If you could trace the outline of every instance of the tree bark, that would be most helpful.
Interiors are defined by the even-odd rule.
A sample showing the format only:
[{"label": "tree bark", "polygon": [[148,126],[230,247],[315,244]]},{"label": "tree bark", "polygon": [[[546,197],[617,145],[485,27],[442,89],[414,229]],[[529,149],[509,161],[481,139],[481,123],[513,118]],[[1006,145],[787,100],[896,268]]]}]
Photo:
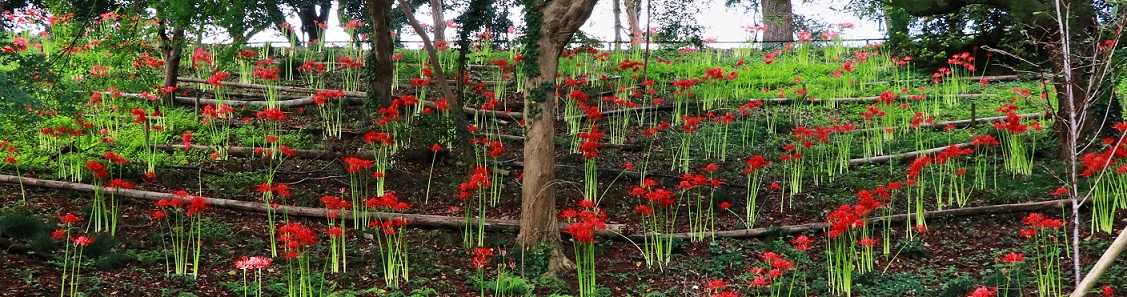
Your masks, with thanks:
[{"label": "tree bark", "polygon": [[622,42],[622,36],[621,34],[622,30],[621,21],[621,4],[620,6],[622,0],[612,0],[612,12],[614,20],[614,39],[613,50],[619,50]]},{"label": "tree bark", "polygon": [[549,271],[553,273],[561,271],[571,266],[570,262],[563,256],[558,247],[561,240],[558,229],[555,191],[550,188],[555,179],[555,115],[557,104],[555,83],[560,54],[574,34],[590,16],[597,0],[557,1],[548,2],[538,7],[525,7],[527,26],[539,30],[534,32],[526,32],[531,36],[525,50],[525,57],[535,57],[536,68],[527,77],[524,106],[527,129],[523,150],[524,166],[520,223],[521,227],[517,239],[518,244],[527,250],[542,245],[553,249],[552,258],[549,262]]},{"label": "tree bark", "polygon": [[366,8],[370,18],[369,22],[373,28],[369,38],[372,50],[368,51],[367,63],[367,92],[370,103],[380,107],[390,103],[394,63],[391,59],[394,48],[392,42],[390,22],[390,12],[392,5],[392,0],[366,0]]},{"label": "tree bark", "polygon": [[764,36],[764,41],[768,44],[789,42],[793,41],[793,16],[791,0],[762,0],[763,24],[767,27]]},{"label": "tree bark", "polygon": [[180,63],[182,55],[183,42],[185,37],[185,32],[183,28],[174,28],[170,37],[162,33],[162,52],[164,53],[165,65],[163,72],[164,77],[162,86],[176,86],[178,83],[178,75]]},{"label": "tree bark", "polygon": [[434,42],[439,43],[437,42],[446,43],[447,41],[444,32],[446,28],[445,24],[444,9],[444,5],[443,0],[430,0],[431,13],[433,18]]},{"label": "tree bark", "polygon": [[641,0],[622,0],[624,2],[627,24],[630,31],[629,35],[631,39],[630,42],[632,48],[637,48],[641,45],[643,32],[640,26],[640,6]]}]

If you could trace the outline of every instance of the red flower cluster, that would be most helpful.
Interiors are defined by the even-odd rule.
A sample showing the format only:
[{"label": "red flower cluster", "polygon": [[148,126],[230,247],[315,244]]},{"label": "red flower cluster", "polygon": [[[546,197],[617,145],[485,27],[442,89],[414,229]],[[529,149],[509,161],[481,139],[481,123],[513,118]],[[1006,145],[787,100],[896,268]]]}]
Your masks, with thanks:
[{"label": "red flower cluster", "polygon": [[474,192],[481,189],[487,188],[492,186],[492,182],[487,167],[483,166],[475,166],[471,171],[471,173],[468,179],[457,186],[458,192],[456,197],[462,200],[467,200],[472,194]]},{"label": "red flower cluster", "polygon": [[372,131],[368,131],[362,137],[363,141],[367,144],[378,144],[384,146],[389,146],[395,143],[393,137],[390,133],[384,132]]},{"label": "red flower cluster", "polygon": [[94,177],[99,180],[103,180],[109,177],[109,172],[104,164],[100,162],[93,160],[88,160],[85,165],[86,169],[93,173]]},{"label": "red flower cluster", "polygon": [[647,200],[649,204],[640,204],[635,207],[635,212],[643,216],[647,216],[652,215],[653,209],[650,205],[661,207],[670,207],[677,201],[674,192],[658,186],[654,180],[648,178],[643,181],[642,185],[631,188],[627,195]]},{"label": "red flower cluster", "polygon": [[312,60],[305,60],[302,65],[298,67],[299,71],[310,74],[323,74],[326,70],[326,65],[320,62]]},{"label": "red flower cluster", "polygon": [[1063,220],[1056,218],[1052,218],[1040,213],[1031,213],[1022,219],[1022,222],[1026,227],[1020,230],[1019,233],[1022,237],[1031,238],[1037,234],[1038,232],[1056,230],[1063,227]]},{"label": "red flower cluster", "polygon": [[263,194],[270,193],[276,197],[287,198],[289,197],[291,193],[289,188],[287,184],[283,183],[274,184],[268,183],[262,183],[255,186],[255,192],[261,193]]},{"label": "red flower cluster", "polygon": [[382,196],[370,197],[365,202],[365,207],[372,209],[384,209],[399,212],[410,208],[410,204],[400,200],[395,192],[387,192]]},{"label": "red flower cluster", "polygon": [[340,90],[318,90],[313,96],[313,101],[315,105],[320,106],[324,105],[330,101],[330,100],[343,98],[346,94]]},{"label": "red flower cluster", "polygon": [[230,72],[220,70],[222,71],[217,71],[212,74],[207,80],[210,85],[217,88],[222,86],[222,82],[231,76]]},{"label": "red flower cluster", "polygon": [[363,59],[349,56],[341,56],[337,58],[337,62],[341,67],[343,69],[358,69],[364,66],[364,62]]},{"label": "red flower cluster", "polygon": [[487,266],[491,258],[494,254],[494,249],[487,247],[477,247],[473,249],[472,254],[471,265],[476,269],[482,269]]},{"label": "red flower cluster", "polygon": [[689,173],[684,173],[679,177],[679,181],[677,185],[677,190],[684,191],[688,191],[703,186],[719,187],[724,182],[718,178],[711,178],[703,174],[688,172]]},{"label": "red flower cluster", "polygon": [[380,219],[373,220],[369,222],[369,228],[381,230],[381,233],[389,236],[398,234],[401,229],[405,226],[409,224],[408,220],[404,218],[400,217],[395,217],[393,218],[380,220]]},{"label": "red flower cluster", "polygon": [[752,174],[757,172],[762,169],[767,167],[771,163],[768,159],[762,155],[754,155],[744,160],[745,166],[742,173],[747,174]]},{"label": "red flower cluster", "polygon": [[345,156],[342,160],[345,166],[346,172],[350,174],[356,174],[369,169],[374,165],[374,161],[352,156]]},{"label": "red flower cluster", "polygon": [[286,259],[293,259],[299,257],[309,247],[317,243],[319,239],[315,232],[311,229],[300,223],[296,222],[292,222],[283,225],[278,228],[278,239],[283,245]]},{"label": "red flower cluster", "polygon": [[750,282],[750,285],[755,288],[761,288],[769,286],[776,280],[784,275],[788,272],[794,269],[794,263],[790,260],[785,259],[782,255],[771,251],[767,251],[761,254],[760,258],[767,267],[762,267],[758,266],[748,269],[754,276]]},{"label": "red flower cluster", "polygon": [[286,116],[284,112],[282,112],[280,108],[276,107],[271,107],[265,109],[261,111],[256,112],[256,116],[259,120],[279,122],[285,120]]},{"label": "red flower cluster", "polygon": [[157,209],[149,215],[152,220],[158,220],[162,219],[166,216],[165,209],[176,210],[183,210],[186,216],[191,217],[196,215],[207,209],[207,202],[205,198],[198,196],[194,196],[183,190],[180,190],[173,193],[173,197],[161,199],[154,202]]},{"label": "red flower cluster", "polygon": [[578,210],[571,208],[567,208],[560,212],[559,217],[570,222],[564,228],[564,232],[570,235],[575,241],[585,244],[594,244],[594,235],[598,232],[606,229],[606,213],[594,206],[590,200],[584,198],[579,204],[582,210]]},{"label": "red flower cluster", "polygon": [[280,77],[280,70],[274,63],[273,59],[268,58],[255,62],[256,65],[252,73],[255,78],[268,81],[277,81]]},{"label": "red flower cluster", "polygon": [[998,289],[983,286],[979,286],[969,293],[966,297],[995,297]]},{"label": "red flower cluster", "polygon": [[1016,263],[1020,263],[1025,261],[1025,254],[1018,252],[1009,252],[1000,257],[999,260],[1002,263],[1011,264]]},{"label": "red flower cluster", "polygon": [[971,72],[974,72],[976,68],[975,67],[974,62],[975,58],[968,52],[964,52],[955,54],[948,58],[947,63],[954,66],[960,66],[966,69]]},{"label": "red flower cluster", "polygon": [[580,132],[576,136],[582,140],[579,146],[579,150],[585,159],[593,159],[599,156],[599,148],[605,134],[599,131],[597,126],[592,125],[590,132]]}]

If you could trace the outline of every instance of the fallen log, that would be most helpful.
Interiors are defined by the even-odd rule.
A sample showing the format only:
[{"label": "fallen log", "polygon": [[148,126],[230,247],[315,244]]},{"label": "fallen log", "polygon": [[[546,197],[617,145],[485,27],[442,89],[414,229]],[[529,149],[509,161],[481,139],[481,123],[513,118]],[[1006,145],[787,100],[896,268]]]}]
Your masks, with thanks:
[{"label": "fallen log", "polygon": [[[930,154],[936,153],[948,148],[950,146],[947,146],[909,152],[897,154],[889,155],[876,156],[864,158],[849,159],[849,165],[855,165],[886,162],[898,159],[902,159],[915,157]],[[960,148],[972,145],[972,144],[968,142],[966,143],[953,144]]]},{"label": "fallen log", "polygon": [[[927,219],[972,216],[987,214],[994,214],[1030,211],[1052,208],[1059,208],[1069,205],[1068,199],[1046,201],[984,206],[931,211],[926,211],[924,215]],[[714,234],[696,233],[681,233],[669,234],[675,238],[686,238],[708,236],[731,238],[744,238],[792,234],[808,232],[822,232],[828,228],[830,224],[823,222],[794,225],[766,227],[737,230],[718,231]],[[897,215],[869,218],[867,222],[882,222],[886,220],[893,222],[901,222],[915,216],[915,214],[899,214]],[[645,235],[639,234],[634,234],[630,237],[639,238]]]},{"label": "fallen log", "polygon": [[[86,184],[31,178],[0,174],[0,182],[7,183],[19,183],[21,179],[24,186],[76,191],[81,192],[93,192],[100,189],[104,193],[110,193],[119,198],[130,198],[157,201],[155,200],[174,198],[174,194],[139,190],[102,187]],[[459,228],[466,226],[465,218],[459,217],[419,214],[408,214],[377,212],[362,212],[340,211],[339,215],[344,218],[350,218],[355,215],[365,218],[378,219],[403,218],[409,220],[411,226],[422,227],[436,227]],[[210,207],[252,211],[266,213],[266,208],[262,203],[236,200],[204,197]],[[302,217],[323,218],[327,216],[328,210],[323,208],[292,206],[278,206],[272,210],[279,213]],[[485,228],[491,230],[519,230],[519,222],[515,220],[484,219]],[[620,224],[608,224],[606,233],[620,233],[624,226]]]},{"label": "fallen log", "polygon": [[[765,104],[772,104],[776,105],[793,104],[801,102],[818,103],[824,103],[828,102],[837,103],[853,103],[877,101],[880,97],[878,96],[869,96],[867,97],[848,97],[820,99],[816,98],[799,99],[783,98],[776,98],[758,99]],[[648,106],[628,108],[605,111],[600,114],[605,116],[623,113],[640,112],[648,112],[672,110],[675,106],[671,105],[662,105],[658,106]],[[988,94],[960,94],[959,98],[974,98],[988,96]],[[909,97],[905,95],[900,95],[899,97],[901,100]],[[585,115],[580,116],[585,118]]]},{"label": "fallen log", "polygon": [[[298,149],[294,149],[295,157],[303,159],[320,160],[330,161],[337,160],[345,156],[354,156],[371,159],[374,155],[370,151],[366,150],[351,152],[337,152],[322,150]],[[247,157],[254,157],[256,148],[252,147],[234,146],[226,147],[228,155],[232,156]],[[170,144],[156,144],[154,147],[161,150],[170,151],[184,150],[186,148],[182,145]],[[197,150],[212,151],[214,148],[204,145],[192,144],[188,146],[188,150]]]}]

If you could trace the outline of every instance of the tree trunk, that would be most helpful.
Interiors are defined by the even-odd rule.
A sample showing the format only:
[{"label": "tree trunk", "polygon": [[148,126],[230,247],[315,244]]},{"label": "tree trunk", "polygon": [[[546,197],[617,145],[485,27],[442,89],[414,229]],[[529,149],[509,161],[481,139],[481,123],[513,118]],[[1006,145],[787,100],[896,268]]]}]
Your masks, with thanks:
[{"label": "tree trunk", "polygon": [[437,87],[452,108],[448,108],[449,116],[451,117],[455,131],[455,137],[453,141],[455,145],[452,149],[458,159],[464,164],[470,164],[467,161],[473,158],[473,153],[470,149],[469,133],[467,129],[467,123],[465,114],[461,107],[460,96],[456,96],[445,75],[435,45],[425,33],[425,30],[415,17],[412,8],[406,0],[398,0],[399,7],[404,14],[409,24],[421,38],[423,43],[424,48],[428,55],[430,67],[434,76],[434,80]]},{"label": "tree trunk", "polygon": [[391,37],[390,18],[390,12],[392,5],[392,0],[366,0],[366,6],[372,28],[372,32],[369,37],[372,50],[368,51],[367,63],[367,92],[370,103],[379,106],[390,104],[393,70],[392,54],[394,50]]},{"label": "tree trunk", "polygon": [[561,238],[558,231],[555,190],[550,188],[555,179],[555,115],[557,104],[555,84],[560,54],[574,34],[589,17],[597,0],[578,0],[573,1],[551,1],[539,7],[525,7],[525,17],[529,27],[539,31],[528,32],[525,50],[525,57],[535,57],[536,69],[525,68],[528,72],[525,95],[525,116],[527,127],[523,153],[524,163],[520,228],[517,240],[524,250],[543,245],[553,249],[548,271],[555,273],[570,267],[571,263],[558,250]]},{"label": "tree trunk", "polygon": [[619,50],[622,42],[622,38],[621,34],[622,30],[621,21],[621,8],[620,2],[623,0],[612,0],[612,10],[614,21],[614,39],[613,50]]},{"label": "tree trunk", "polygon": [[298,15],[301,22],[301,29],[306,36],[307,40],[306,39],[307,44],[311,44],[315,42],[319,39],[317,20],[318,22],[316,7],[312,3],[298,8]]},{"label": "tree trunk", "polygon": [[434,40],[437,43],[447,43],[444,32],[446,28],[445,24],[444,9],[444,5],[443,0],[430,0],[431,12],[433,20]]},{"label": "tree trunk", "polygon": [[625,5],[627,25],[628,25],[630,32],[630,42],[632,48],[637,48],[641,45],[643,32],[640,26],[640,6],[641,0],[623,0]]},{"label": "tree trunk", "polygon": [[176,86],[178,83],[178,75],[180,63],[182,55],[183,42],[185,37],[185,32],[183,28],[175,28],[169,40],[162,40],[163,45],[162,50],[164,54],[165,61],[163,86]]},{"label": "tree trunk", "polygon": [[789,42],[793,41],[793,16],[791,0],[762,0],[763,24],[767,27],[763,37],[766,44],[781,43]]}]

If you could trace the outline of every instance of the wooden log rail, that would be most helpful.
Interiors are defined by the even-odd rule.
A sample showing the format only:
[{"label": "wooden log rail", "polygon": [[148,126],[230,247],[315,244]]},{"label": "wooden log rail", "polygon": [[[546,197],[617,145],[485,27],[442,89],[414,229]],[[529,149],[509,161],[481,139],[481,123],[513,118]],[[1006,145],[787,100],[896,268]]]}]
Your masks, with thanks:
[{"label": "wooden log rail", "polygon": [[[959,217],[1032,211],[1065,207],[1069,205],[1068,199],[983,206],[931,211],[926,211],[924,215],[929,219]],[[385,219],[398,217],[408,219],[414,227],[462,228],[467,225],[464,217],[456,217],[420,214],[407,214],[376,212],[356,212],[342,211],[339,215],[348,219],[354,215],[377,219]],[[824,221],[794,225],[763,227],[746,229],[717,231],[713,236],[729,238],[749,238],[786,235],[800,233],[818,233],[829,227]],[[13,184],[22,182],[24,186],[83,192],[93,192],[99,188],[93,185],[6,175],[0,174],[0,182]],[[265,213],[266,209],[263,203],[256,202],[204,197],[209,206],[234,210],[241,210]],[[116,197],[152,201],[176,197],[173,194],[140,190],[111,188],[106,187],[99,189],[107,193],[113,193]],[[323,208],[292,206],[278,206],[274,211],[300,217],[325,218],[329,210]],[[644,238],[645,234],[624,234],[626,229],[624,224],[608,224],[607,229],[597,233],[601,236],[615,238]],[[485,219],[486,230],[510,231],[519,229],[519,222],[513,220]],[[896,222],[907,220],[915,214],[900,214],[891,216],[869,218],[868,222],[881,222],[885,220]],[[669,235],[675,238],[686,238],[707,235],[703,233],[676,233]]]}]

